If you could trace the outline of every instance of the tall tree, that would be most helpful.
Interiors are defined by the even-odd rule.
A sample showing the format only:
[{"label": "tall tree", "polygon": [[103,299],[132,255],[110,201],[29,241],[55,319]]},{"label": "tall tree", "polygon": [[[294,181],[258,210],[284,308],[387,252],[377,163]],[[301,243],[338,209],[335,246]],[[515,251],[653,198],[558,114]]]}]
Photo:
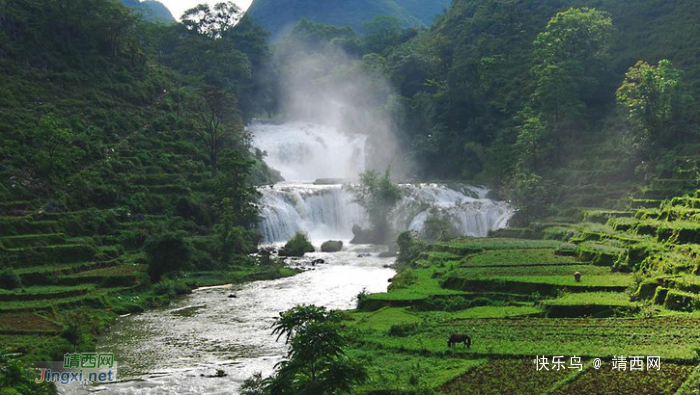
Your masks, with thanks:
[{"label": "tall tree", "polygon": [[572,8],[559,13],[550,20],[545,30],[538,35],[534,42],[534,56],[535,64],[531,70],[535,79],[536,87],[532,97],[533,106],[542,113],[556,130],[563,122],[580,117],[588,104],[592,103],[600,83],[599,77],[607,67],[611,36],[614,29],[611,18],[607,13],[587,8]]},{"label": "tall tree", "polygon": [[196,109],[199,116],[196,133],[204,145],[208,155],[212,178],[217,176],[219,154],[225,149],[231,147],[244,148],[247,144],[242,124],[236,112],[236,98],[232,94],[212,86],[205,88],[196,102]]},{"label": "tall tree", "polygon": [[629,118],[638,131],[638,137],[645,145],[663,143],[672,144],[673,124],[682,119],[683,96],[682,73],[674,68],[669,60],[660,60],[657,66],[640,61],[626,73],[625,79],[617,91],[617,100],[619,105],[628,112]]}]

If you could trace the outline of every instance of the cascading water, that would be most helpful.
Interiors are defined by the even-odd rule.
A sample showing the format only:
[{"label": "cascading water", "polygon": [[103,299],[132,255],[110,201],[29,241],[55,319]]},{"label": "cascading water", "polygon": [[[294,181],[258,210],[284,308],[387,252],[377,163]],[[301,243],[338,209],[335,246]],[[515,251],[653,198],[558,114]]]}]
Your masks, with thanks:
[{"label": "cascading water", "polygon": [[[332,127],[297,122],[278,125],[266,124],[253,124],[250,129],[254,136],[254,145],[267,153],[266,163],[279,171],[285,179],[294,181],[261,188],[262,220],[259,226],[266,242],[278,242],[287,240],[298,231],[306,231],[313,240],[342,239],[346,240],[352,238],[352,225],[366,225],[368,221],[362,208],[353,202],[351,192],[341,184],[323,185],[312,185],[313,180],[328,178],[353,179],[364,169],[366,135],[345,134]],[[402,184],[403,198],[392,213],[392,222],[397,230],[422,230],[425,223],[432,214],[447,218],[456,233],[467,236],[484,237],[490,231],[505,227],[514,212],[506,203],[486,199],[487,189],[468,186],[449,186],[438,184]]]},{"label": "cascading water", "polygon": [[292,122],[279,125],[255,123],[248,129],[253,133],[254,139],[253,144],[258,148],[267,153],[266,163],[271,167],[281,172],[282,177],[289,181],[304,182],[312,182],[318,179],[327,178],[340,178],[347,179],[355,177],[364,169],[365,158],[364,151],[366,139],[365,135],[343,133],[334,128],[315,124]]},{"label": "cascading water", "polygon": [[286,183],[281,183],[271,187],[262,189],[262,220],[259,226],[265,240],[269,242],[284,241],[290,238],[298,231],[304,231],[308,233],[312,240],[345,239],[353,238],[352,229],[353,224],[365,224],[364,213],[360,206],[352,202],[352,196],[340,185],[321,185]]}]

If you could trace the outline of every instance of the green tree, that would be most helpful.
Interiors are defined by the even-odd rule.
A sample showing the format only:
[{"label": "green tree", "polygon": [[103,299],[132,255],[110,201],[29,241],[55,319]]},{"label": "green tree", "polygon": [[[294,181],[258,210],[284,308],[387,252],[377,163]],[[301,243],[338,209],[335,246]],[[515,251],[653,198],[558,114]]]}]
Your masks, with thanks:
[{"label": "green tree", "polygon": [[521,168],[537,173],[541,166],[542,159],[546,158],[548,151],[546,142],[547,132],[546,125],[538,116],[528,109],[521,114],[524,119],[518,133],[516,144],[516,148],[518,152]]},{"label": "green tree", "polygon": [[362,24],[367,33],[362,36],[362,43],[366,52],[373,53],[380,53],[385,49],[397,43],[401,36],[401,25],[398,19],[388,16],[376,16],[371,20]]},{"label": "green tree", "polygon": [[242,149],[248,145],[241,121],[236,111],[236,97],[220,88],[209,86],[203,90],[199,99],[196,103],[196,110],[199,118],[196,132],[207,151],[212,178],[216,178],[217,174],[219,156],[224,149],[234,147]]},{"label": "green tree", "polygon": [[534,43],[535,49],[535,58],[538,63],[559,64],[565,61],[574,61],[582,65],[584,74],[590,74],[607,62],[609,55],[610,40],[614,29],[611,17],[606,12],[602,12],[592,8],[571,8],[566,11],[557,13],[548,23],[545,30],[538,35]]},{"label": "green tree", "polygon": [[348,358],[343,349],[347,343],[347,339],[341,332],[341,316],[336,312],[312,305],[310,306],[298,306],[280,314],[273,327],[273,334],[278,334],[278,339],[285,335],[285,342],[289,344],[288,359],[278,364],[278,371],[267,382],[265,393],[272,395],[309,395],[342,394],[350,393],[353,384],[363,382],[367,377],[366,368]]},{"label": "green tree", "polygon": [[176,273],[190,265],[193,254],[192,247],[182,234],[171,232],[164,232],[151,237],[145,242],[144,249],[148,263],[148,274],[153,282],[159,281],[162,276],[167,273]]},{"label": "green tree", "polygon": [[535,79],[535,90],[532,97],[533,106],[543,114],[555,130],[565,121],[580,118],[586,107],[598,98],[597,91],[600,85],[600,78],[608,66],[610,41],[614,29],[611,18],[607,13],[586,7],[579,9],[573,8],[555,15],[548,23],[545,30],[538,35],[534,42],[534,66],[531,71]]},{"label": "green tree", "polygon": [[398,185],[393,183],[390,178],[390,167],[385,172],[384,176],[380,176],[378,172],[371,170],[366,171],[360,174],[360,183],[349,188],[354,196],[353,201],[357,203],[365,209],[372,227],[371,231],[375,242],[380,243],[386,243],[391,239],[393,232],[389,223],[389,216],[392,210],[401,199],[402,195],[401,190]]},{"label": "green tree", "polygon": [[227,264],[231,262],[234,255],[249,254],[256,251],[260,236],[258,231],[248,230],[241,226],[236,224],[240,221],[236,218],[236,213],[230,198],[224,198],[219,207],[220,215],[220,222],[214,227],[214,231],[218,238],[218,248],[220,257],[222,263]]},{"label": "green tree", "polygon": [[182,17],[182,24],[188,29],[196,32],[199,34],[207,35],[214,38],[220,38],[230,29],[234,27],[236,23],[241,17],[242,11],[237,5],[230,1],[214,4],[213,9],[207,4],[200,4],[193,8],[185,11]]},{"label": "green tree", "polygon": [[682,118],[684,96],[681,71],[674,69],[671,62],[667,60],[660,60],[657,66],[650,65],[644,61],[640,61],[626,73],[625,79],[617,91],[617,101],[620,107],[627,111],[630,120],[638,132],[638,138],[644,146],[656,144],[670,144],[674,142],[672,138],[674,126]]},{"label": "green tree", "polygon": [[533,172],[528,171],[516,165],[516,171],[504,185],[503,192],[512,204],[516,206],[517,212],[512,221],[517,226],[528,226],[534,219],[541,218],[547,214],[553,193],[552,186],[541,176]]},{"label": "green tree", "polygon": [[52,187],[58,181],[73,171],[80,160],[82,160],[85,154],[74,142],[82,138],[69,128],[62,124],[52,115],[46,115],[41,120],[34,136],[36,142],[35,146],[39,147],[34,156],[34,161],[38,171],[48,182]]},{"label": "green tree", "polygon": [[259,207],[257,203],[260,194],[251,181],[251,166],[255,163],[248,158],[248,153],[233,149],[229,149],[222,152],[221,157],[221,171],[214,180],[214,193],[216,201],[223,202],[228,199],[225,205],[229,224],[233,226],[239,226],[249,229],[253,228],[258,222]]}]

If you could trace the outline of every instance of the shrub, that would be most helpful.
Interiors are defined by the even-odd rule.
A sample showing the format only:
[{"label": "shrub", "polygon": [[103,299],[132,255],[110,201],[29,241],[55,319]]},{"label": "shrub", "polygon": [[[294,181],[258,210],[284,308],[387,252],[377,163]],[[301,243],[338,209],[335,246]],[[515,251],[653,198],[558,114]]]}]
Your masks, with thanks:
[{"label": "shrub", "polygon": [[412,231],[404,231],[398,235],[396,240],[398,247],[398,251],[397,262],[399,263],[408,264],[417,258],[424,248],[425,244],[417,240],[416,234]]},{"label": "shrub", "polygon": [[409,268],[405,268],[405,269],[401,271],[396,275],[394,277],[391,284],[388,286],[389,290],[394,290],[408,287],[416,283],[418,279],[413,269]]},{"label": "shrub", "polygon": [[169,280],[163,281],[153,285],[153,293],[158,296],[175,297],[175,296],[189,294],[191,291],[190,287],[183,281]]},{"label": "shrub", "polygon": [[695,309],[700,309],[700,296],[693,294],[685,292],[675,290],[671,289],[672,290],[668,290],[667,295],[664,302],[664,306],[669,309],[673,310],[686,311],[692,311]]},{"label": "shrub", "polygon": [[166,232],[154,236],[148,239],[144,247],[148,262],[148,272],[151,280],[155,282],[159,281],[162,275],[166,273],[175,273],[189,266],[193,255],[192,248],[183,235],[178,233]]},{"label": "shrub", "polygon": [[388,336],[400,337],[404,337],[408,336],[417,332],[418,326],[416,323],[406,323],[404,324],[395,324],[391,326],[388,332]]},{"label": "shrub", "polygon": [[341,241],[336,241],[331,240],[324,242],[321,246],[321,251],[324,252],[337,252],[341,250],[343,246],[343,242]]},{"label": "shrub", "polygon": [[13,289],[21,287],[21,280],[19,276],[15,272],[10,269],[5,269],[0,272],[0,288],[9,289]]},{"label": "shrub", "polygon": [[46,395],[56,393],[52,388],[52,384],[48,382],[36,383],[36,374],[35,370],[16,359],[6,350],[0,348],[0,389],[2,394],[21,394]]},{"label": "shrub", "polygon": [[187,196],[182,196],[176,201],[174,210],[174,214],[183,218],[189,220],[193,221],[199,225],[207,225],[209,221],[205,212],[200,205],[193,201]]},{"label": "shrub", "polygon": [[299,257],[303,256],[307,252],[314,252],[315,250],[313,246],[310,242],[307,235],[302,232],[297,232],[294,237],[291,238],[279,252],[279,256],[295,256]]}]

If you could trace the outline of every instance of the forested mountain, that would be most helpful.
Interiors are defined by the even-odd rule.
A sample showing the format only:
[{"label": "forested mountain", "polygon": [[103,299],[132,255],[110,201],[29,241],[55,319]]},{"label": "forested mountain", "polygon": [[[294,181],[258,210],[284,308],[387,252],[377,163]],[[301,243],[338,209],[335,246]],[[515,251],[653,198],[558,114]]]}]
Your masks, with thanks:
[{"label": "forested mountain", "polygon": [[148,0],[144,1],[136,0],[121,0],[123,4],[130,8],[136,9],[137,13],[141,14],[143,19],[151,22],[168,23],[173,23],[176,21],[168,8],[158,1],[154,0]]},{"label": "forested mountain", "polygon": [[[247,21],[236,26],[221,26],[214,16],[188,25],[141,22],[137,16],[116,0],[88,0],[90,7],[80,2],[7,1],[0,6],[0,104],[0,186],[1,212],[9,217],[4,225],[25,220],[33,210],[48,210],[55,213],[122,208],[135,215],[171,215],[179,204],[197,216],[203,228],[210,228],[219,221],[211,203],[225,199],[232,205],[228,216],[231,226],[256,227],[254,182],[266,182],[268,171],[250,151],[249,138],[242,126],[270,100],[259,73],[269,55],[263,30]],[[222,12],[218,17],[235,17]],[[220,168],[236,171],[217,172]]]},{"label": "forested mountain", "polygon": [[389,16],[397,19],[403,27],[423,27],[431,24],[435,16],[444,11],[449,6],[449,0],[422,1],[418,0],[359,0],[355,1],[333,0],[324,1],[306,0],[254,0],[246,15],[251,17],[264,28],[270,32],[272,39],[278,39],[291,29],[301,18],[336,26],[349,26],[360,33],[365,32],[363,24],[377,16]]},{"label": "forested mountain", "polygon": [[[500,188],[504,192],[522,190],[526,178],[529,190],[541,188],[540,197],[528,196],[529,201],[556,201],[573,194],[591,197],[587,204],[601,204],[610,197],[613,186],[597,185],[597,193],[585,188],[601,182],[578,168],[581,163],[589,163],[587,170],[606,174],[607,184],[616,179],[642,183],[658,177],[663,169],[674,168],[672,163],[660,164],[661,158],[682,157],[696,153],[698,141],[697,113],[690,110],[700,93],[699,41],[691,38],[700,34],[700,28],[695,22],[700,12],[693,1],[667,2],[643,1],[538,1],[454,0],[447,14],[440,16],[430,29],[403,43],[384,47],[371,61],[383,63],[401,104],[393,113],[413,157],[423,166],[422,177],[478,179]],[[628,70],[641,60],[654,66],[662,59],[668,59],[679,73],[673,116],[664,124],[664,138],[642,143],[641,129],[626,121],[630,113],[622,110],[618,90]],[[620,161],[612,168],[590,169],[590,161],[596,158]],[[522,155],[528,151],[531,157],[523,174]],[[571,40],[571,48],[555,46]]]}]

